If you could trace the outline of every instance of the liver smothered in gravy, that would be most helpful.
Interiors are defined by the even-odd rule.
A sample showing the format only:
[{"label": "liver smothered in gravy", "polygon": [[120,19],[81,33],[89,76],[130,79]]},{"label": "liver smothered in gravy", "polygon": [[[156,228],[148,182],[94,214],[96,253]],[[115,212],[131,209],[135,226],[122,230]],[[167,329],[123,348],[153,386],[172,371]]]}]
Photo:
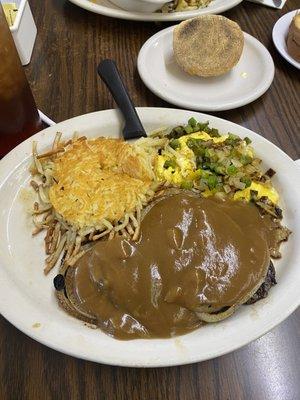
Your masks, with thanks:
[{"label": "liver smothered in gravy", "polygon": [[73,292],[77,310],[92,317],[103,331],[118,339],[124,339],[168,337],[186,333],[197,328],[201,323],[196,313],[207,309],[219,310],[227,306],[238,305],[248,300],[258,288],[265,278],[270,260],[268,238],[269,225],[267,219],[262,217],[255,205],[238,202],[201,198],[195,194],[183,191],[160,199],[149,206],[142,221],[140,238],[136,243],[119,236],[109,241],[100,241],[77,262],[73,275]]}]

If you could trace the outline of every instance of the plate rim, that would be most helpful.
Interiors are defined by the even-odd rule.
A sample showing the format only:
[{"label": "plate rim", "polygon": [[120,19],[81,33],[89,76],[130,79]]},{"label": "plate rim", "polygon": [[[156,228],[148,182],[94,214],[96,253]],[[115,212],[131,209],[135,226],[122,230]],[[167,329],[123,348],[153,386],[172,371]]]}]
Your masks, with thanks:
[{"label": "plate rim", "polygon": [[[186,356],[184,361],[181,360],[168,362],[160,359],[149,363],[132,362],[127,360],[117,361],[99,359],[96,354],[92,357],[77,353],[79,352],[63,348],[61,342],[47,339],[38,331],[34,331],[28,326],[24,327],[24,318],[14,318],[14,311],[4,307],[7,303],[0,301],[0,312],[8,321],[28,336],[41,343],[57,351],[82,359],[105,364],[132,367],[163,367],[189,364],[214,358],[232,352],[257,339],[272,329],[289,316],[292,312],[296,310],[300,303],[300,299],[285,310],[284,317],[278,313],[273,320],[267,324],[259,334],[253,335],[249,338],[246,333],[244,338],[226,350],[225,349],[212,352],[210,356],[201,359],[201,355]],[[267,139],[247,128],[230,121],[217,117],[202,113],[194,112],[195,116],[208,119],[213,123],[216,121],[230,125],[233,130],[236,126],[240,130],[244,131],[245,136],[250,132],[269,146],[279,152],[292,163],[292,159],[278,147]],[[0,191],[5,180],[3,180],[3,175],[7,178],[12,172],[9,173],[5,172],[5,164],[7,168],[14,157],[14,153],[21,149],[25,142],[29,143],[36,139],[41,135],[45,135],[50,131],[55,131],[56,125],[42,131],[23,142],[14,149],[0,161]],[[83,116],[87,120],[95,116],[99,117],[99,114],[104,113],[115,118],[119,113],[115,110],[108,110],[98,111],[71,118],[62,122],[57,124],[57,129],[61,130],[61,125],[80,120]],[[143,113],[151,112],[176,113],[180,112],[188,115],[193,112],[186,110],[181,110],[169,108],[142,107],[137,109],[138,112]],[[23,292],[20,292],[14,287],[11,293],[6,287],[3,292],[0,290],[0,298],[4,300],[6,292],[11,295],[14,291],[21,298],[26,297]],[[0,279],[1,285],[5,285],[7,278],[7,273],[5,269],[0,268]],[[299,178],[300,183],[300,169],[296,169],[295,173]],[[30,308],[33,308],[32,304],[26,305]],[[19,322],[23,321],[23,325]]]},{"label": "plate rim", "polygon": [[[109,17],[128,20],[145,21],[180,21],[195,17],[199,15],[209,14],[211,13],[218,14],[228,10],[240,4],[244,0],[225,0],[224,5],[219,6],[212,9],[207,12],[203,12],[203,8],[198,10],[181,12],[169,14],[164,15],[156,13],[149,13],[145,14],[127,11],[125,10],[105,7],[105,6],[93,3],[88,0],[68,0],[72,3],[82,8],[95,13]],[[228,1],[231,1],[231,3],[228,7]]]},{"label": "plate rim", "polygon": [[287,51],[286,51],[280,47],[280,41],[282,38],[282,36],[279,37],[278,32],[279,32],[279,28],[281,24],[286,26],[290,23],[295,12],[300,11],[300,9],[295,9],[285,14],[278,19],[275,24],[272,30],[272,39],[275,47],[279,54],[288,62],[295,67],[295,68],[300,69],[300,62],[298,62],[289,55]]},{"label": "plate rim", "polygon": [[232,110],[249,104],[258,99],[265,94],[272,84],[275,74],[275,67],[273,59],[267,48],[255,37],[246,32],[243,32],[245,39],[245,44],[249,43],[255,46],[256,49],[259,49],[260,54],[264,53],[264,59],[269,69],[270,67],[270,73],[266,78],[264,84],[259,86],[259,90],[249,92],[249,96],[222,105],[211,107],[205,105],[204,103],[199,106],[199,101],[196,103],[181,101],[180,98],[174,98],[171,94],[167,94],[160,89],[155,84],[149,77],[145,64],[145,59],[149,49],[157,39],[170,34],[174,30],[175,26],[171,26],[160,31],[153,35],[144,43],[139,52],[137,60],[137,67],[139,75],[146,87],[157,96],[167,102],[180,107],[198,111],[201,112],[212,112]]}]

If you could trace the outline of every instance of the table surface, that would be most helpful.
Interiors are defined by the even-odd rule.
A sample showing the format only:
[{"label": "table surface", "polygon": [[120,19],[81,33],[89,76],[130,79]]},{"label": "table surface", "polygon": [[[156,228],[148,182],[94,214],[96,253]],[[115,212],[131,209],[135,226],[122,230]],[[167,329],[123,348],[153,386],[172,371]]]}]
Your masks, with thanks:
[{"label": "table surface", "polygon": [[[156,369],[132,369],[106,366],[80,360],[61,354],[42,345],[25,336],[0,316],[0,399],[7,399],[73,399],[103,399],[184,400],[188,399],[283,400],[300,400],[300,308],[293,315],[266,335],[241,349],[225,356],[207,362],[179,367]],[[166,26],[161,24],[115,20],[87,12],[66,1],[58,0],[29,0],[38,29],[38,35],[31,63],[26,70],[39,108],[56,122],[85,113],[114,107],[112,99],[96,74],[96,64],[103,58],[115,58],[136,106],[171,106],[154,95],[142,84],[137,72],[136,63],[138,51],[147,38]],[[282,11],[275,10],[244,1],[245,2],[224,14],[239,23],[243,30],[255,36],[268,48],[273,57],[276,67],[275,79],[270,89],[264,96],[248,106],[215,114],[258,132],[277,145],[294,159],[300,158],[300,72],[287,63],[275,50],[271,38],[272,26],[282,14],[299,7],[299,0],[289,0]]]}]

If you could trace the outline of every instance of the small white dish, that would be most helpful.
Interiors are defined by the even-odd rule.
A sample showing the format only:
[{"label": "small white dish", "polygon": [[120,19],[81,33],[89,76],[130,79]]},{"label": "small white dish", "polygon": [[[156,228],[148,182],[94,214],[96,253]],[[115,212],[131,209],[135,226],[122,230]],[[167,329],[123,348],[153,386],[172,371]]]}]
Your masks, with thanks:
[{"label": "small white dish", "polygon": [[[108,0],[68,0],[80,7],[95,13],[111,17],[129,20],[146,21],[180,21],[206,14],[218,14],[230,9],[242,2],[242,0],[214,0],[206,7],[190,11],[168,13],[150,12],[144,12],[128,11],[120,8]],[[122,0],[118,0],[119,4]]]},{"label": "small white dish", "polygon": [[219,129],[223,133],[230,132],[251,139],[257,156],[263,160],[262,169],[273,168],[277,170],[273,182],[279,193],[284,214],[284,222],[293,232],[287,243],[282,246],[283,258],[274,261],[278,284],[271,289],[268,297],[252,305],[242,307],[231,317],[216,324],[208,324],[186,335],[175,338],[163,339],[122,341],[113,339],[97,329],[91,329],[82,322],[70,316],[60,308],[54,295],[53,279],[58,269],[54,269],[47,277],[43,274],[44,255],[44,233],[32,238],[32,226],[30,213],[25,211],[31,209],[33,200],[28,189],[30,181],[29,167],[31,162],[32,141],[37,141],[40,151],[50,149],[56,132],[62,132],[65,138],[70,138],[75,131],[88,137],[106,136],[120,137],[123,121],[118,110],[106,110],[80,116],[57,124],[38,133],[19,145],[0,161],[0,312],[5,318],[31,338],[56,350],[73,356],[105,364],[135,367],[164,367],[202,361],[231,352],[260,337],[288,317],[300,304],[299,288],[300,284],[300,207],[300,169],[295,167],[295,162],[276,146],[261,136],[237,124],[212,116],[184,110],[161,108],[138,108],[137,111],[147,132],[163,127],[183,125],[193,116],[200,121],[209,121],[212,127]]},{"label": "small white dish", "polygon": [[300,11],[300,10],[294,10],[282,16],[276,23],[273,28],[272,36],[274,44],[280,54],[291,64],[300,70],[300,63],[298,62],[290,56],[287,50],[286,40],[287,38],[289,27],[295,14]]},{"label": "small white dish", "polygon": [[147,87],[159,97],[175,105],[189,109],[205,111],[217,111],[233,109],[249,103],[260,97],[270,86],[273,80],[275,70],[273,60],[267,49],[256,39],[245,32],[245,43],[242,56],[238,64],[228,73],[219,77],[203,78],[189,75],[182,70],[176,62],[173,53],[173,33],[174,25],[161,31],[154,35],[142,46],[138,58],[138,70],[141,78]]},{"label": "small white dish", "polygon": [[166,0],[111,0],[112,3],[123,9],[128,11],[143,12],[154,12],[160,9],[166,2]]}]

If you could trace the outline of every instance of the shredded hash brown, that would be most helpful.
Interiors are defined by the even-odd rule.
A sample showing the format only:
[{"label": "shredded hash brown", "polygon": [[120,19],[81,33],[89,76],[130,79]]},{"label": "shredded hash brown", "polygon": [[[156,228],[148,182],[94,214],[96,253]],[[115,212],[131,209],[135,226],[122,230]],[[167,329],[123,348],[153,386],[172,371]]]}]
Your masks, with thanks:
[{"label": "shredded hash brown", "polygon": [[69,223],[79,228],[91,228],[102,229],[105,220],[110,223],[116,223],[123,218],[125,214],[134,212],[145,200],[152,183],[152,170],[145,168],[139,156],[135,154],[133,148],[127,143],[120,140],[112,139],[97,138],[92,140],[78,140],[67,148],[65,152],[54,161],[53,177],[54,181],[49,191],[49,198],[56,211]]},{"label": "shredded hash brown", "polygon": [[37,149],[37,143],[33,143],[33,165],[31,170],[33,177],[31,184],[38,195],[38,201],[34,203],[33,220],[35,226],[34,235],[46,228],[45,246],[47,257],[44,271],[46,275],[54,266],[63,252],[63,261],[72,266],[90,247],[92,242],[101,238],[111,238],[117,233],[137,240],[139,232],[141,210],[154,196],[156,185],[150,159],[143,149],[130,145],[122,140],[101,138],[89,139],[85,137],[75,138],[65,143],[61,142],[60,132],[56,137],[51,151],[38,156]]}]

